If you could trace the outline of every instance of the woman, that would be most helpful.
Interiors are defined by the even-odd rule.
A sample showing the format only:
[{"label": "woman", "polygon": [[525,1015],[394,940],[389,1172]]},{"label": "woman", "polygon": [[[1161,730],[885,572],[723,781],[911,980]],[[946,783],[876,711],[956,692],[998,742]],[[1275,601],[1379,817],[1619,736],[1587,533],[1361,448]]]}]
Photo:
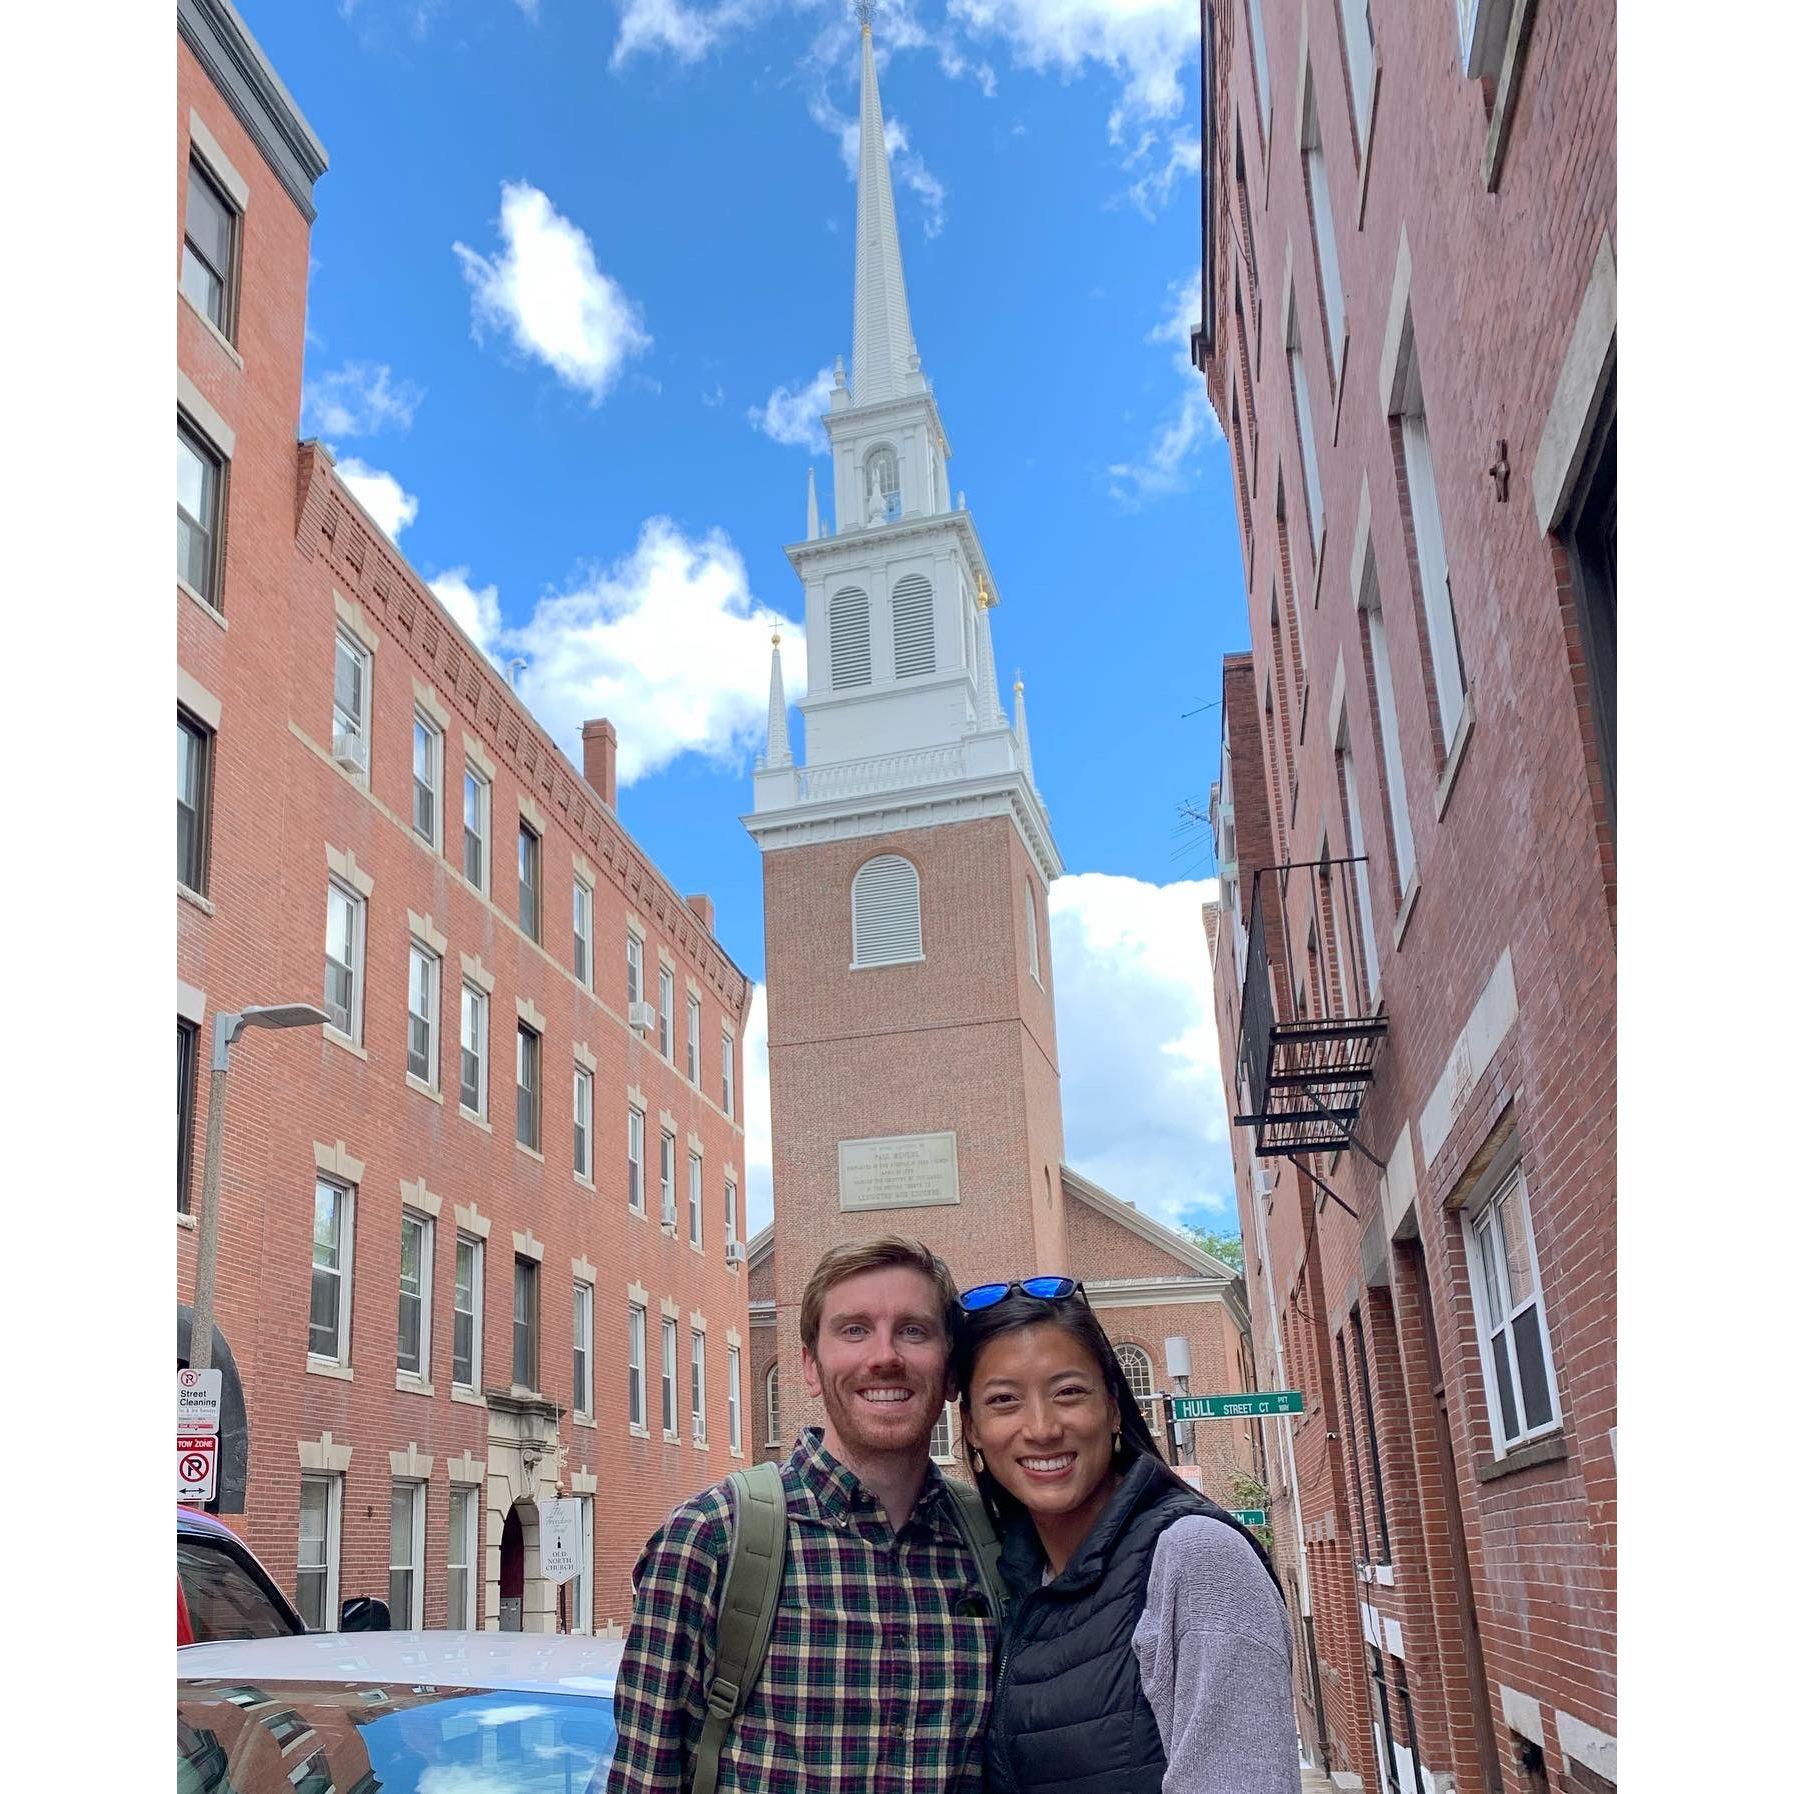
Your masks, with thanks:
[{"label": "woman", "polygon": [[1011,1595],[986,1746],[986,1788],[991,1794],[1300,1794],[1300,1769],[1292,1699],[1289,1636],[1281,1594],[1267,1557],[1251,1534],[1166,1466],[1081,1284],[1067,1278],[1039,1277],[965,1291],[955,1354],[963,1433],[979,1488],[1004,1537],[1001,1564]]}]

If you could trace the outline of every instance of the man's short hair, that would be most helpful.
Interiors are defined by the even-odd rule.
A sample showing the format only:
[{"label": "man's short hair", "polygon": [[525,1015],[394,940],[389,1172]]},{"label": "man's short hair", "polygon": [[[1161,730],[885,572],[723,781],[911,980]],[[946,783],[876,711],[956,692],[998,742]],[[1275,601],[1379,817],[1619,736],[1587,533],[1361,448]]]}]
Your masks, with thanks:
[{"label": "man's short hair", "polygon": [[838,1244],[822,1255],[806,1286],[800,1310],[800,1338],[805,1349],[815,1356],[824,1301],[829,1290],[847,1279],[868,1272],[892,1268],[906,1268],[918,1272],[932,1283],[940,1301],[943,1330],[951,1339],[958,1298],[957,1286],[945,1262],[920,1241],[895,1234]]}]

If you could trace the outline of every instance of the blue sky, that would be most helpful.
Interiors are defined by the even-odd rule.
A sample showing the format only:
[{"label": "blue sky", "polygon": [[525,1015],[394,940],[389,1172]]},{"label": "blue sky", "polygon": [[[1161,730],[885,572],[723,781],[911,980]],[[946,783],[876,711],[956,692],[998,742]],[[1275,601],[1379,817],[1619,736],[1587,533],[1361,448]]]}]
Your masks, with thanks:
[{"label": "blue sky", "polygon": [[[756,979],[762,970],[758,855],[738,824],[763,723],[769,621],[801,600],[781,546],[802,534],[806,467],[829,487],[816,424],[817,376],[851,348],[857,31],[846,3],[543,0],[238,0],[248,21],[331,154],[313,237],[305,428],[327,440],[372,511],[495,660],[525,659],[519,691],[578,764],[578,720],[607,713],[622,736],[624,822],[681,888],[714,895],[724,944]],[[954,451],[950,478],[966,494],[1005,594],[994,620],[999,666],[1024,672],[1035,766],[1069,873],[1052,895],[1068,1158],[1160,1218],[1234,1226],[1200,902],[1212,893],[1205,829],[1179,831],[1179,802],[1203,804],[1218,758],[1218,662],[1247,638],[1226,453],[1187,353],[1198,253],[1196,7],[1183,0],[917,0],[879,12],[880,75],[914,328]],[[763,1119],[750,1146],[751,1221],[767,1217]]]}]

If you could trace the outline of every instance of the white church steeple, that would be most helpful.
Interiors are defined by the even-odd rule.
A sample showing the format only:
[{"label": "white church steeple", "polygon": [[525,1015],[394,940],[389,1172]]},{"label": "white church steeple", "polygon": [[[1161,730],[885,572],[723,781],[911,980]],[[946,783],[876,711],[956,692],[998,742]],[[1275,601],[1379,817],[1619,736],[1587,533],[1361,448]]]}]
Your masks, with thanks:
[{"label": "white church steeple", "polygon": [[859,0],[861,90],[852,376],[851,394],[855,405],[867,405],[920,389],[923,381],[908,308],[873,47],[871,0]]}]

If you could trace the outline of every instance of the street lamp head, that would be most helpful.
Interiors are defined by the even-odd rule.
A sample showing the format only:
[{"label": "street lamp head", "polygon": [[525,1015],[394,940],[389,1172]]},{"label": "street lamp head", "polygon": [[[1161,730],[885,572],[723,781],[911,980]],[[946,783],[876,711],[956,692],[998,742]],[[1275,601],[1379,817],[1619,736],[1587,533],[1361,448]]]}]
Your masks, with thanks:
[{"label": "street lamp head", "polygon": [[328,1019],[322,1010],[312,1005],[295,1003],[278,1005],[246,1007],[240,1014],[243,1025],[273,1028],[289,1028],[324,1024]]}]

